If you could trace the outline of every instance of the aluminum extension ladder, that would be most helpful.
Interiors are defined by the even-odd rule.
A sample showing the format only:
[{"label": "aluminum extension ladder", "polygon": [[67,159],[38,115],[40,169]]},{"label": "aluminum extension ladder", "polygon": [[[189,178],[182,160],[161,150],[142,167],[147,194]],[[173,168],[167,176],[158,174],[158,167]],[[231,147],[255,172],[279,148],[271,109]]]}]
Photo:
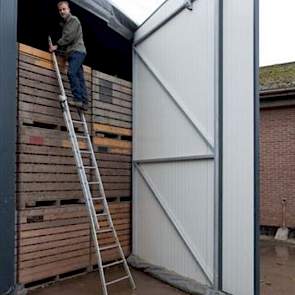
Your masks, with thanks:
[{"label": "aluminum extension ladder", "polygon": [[[102,181],[96,160],[88,129],[86,120],[83,111],[77,108],[80,120],[72,120],[71,112],[69,106],[59,68],[57,61],[56,55],[53,51],[52,57],[61,93],[59,96],[60,102],[71,143],[80,181],[91,225],[91,230],[96,252],[98,264],[98,268],[100,276],[103,294],[104,295],[108,294],[107,288],[108,286],[128,279],[132,288],[135,289],[135,284],[121,246],[115,229],[113,223],[107,201],[104,190]],[[119,265],[123,265],[126,275],[117,279],[107,282],[105,276],[105,269]],[[102,262],[101,252],[111,249],[118,249],[121,259],[104,265]],[[100,247],[98,238],[101,233],[112,233],[114,242],[111,244],[106,246]],[[98,185],[100,194],[100,197],[93,197],[90,188],[91,185]],[[80,136],[75,134],[74,123],[83,127],[84,135]],[[91,166],[85,166],[82,157],[83,154],[87,154],[91,156]],[[89,171],[94,169],[96,181],[90,182],[87,177],[86,171]],[[78,139],[86,140],[88,148],[87,150],[80,150]],[[100,218],[107,218],[108,227],[101,229],[99,223]],[[97,202],[102,205],[103,209],[99,214],[96,211],[94,202]],[[49,44],[52,44],[50,36],[49,38]]]}]

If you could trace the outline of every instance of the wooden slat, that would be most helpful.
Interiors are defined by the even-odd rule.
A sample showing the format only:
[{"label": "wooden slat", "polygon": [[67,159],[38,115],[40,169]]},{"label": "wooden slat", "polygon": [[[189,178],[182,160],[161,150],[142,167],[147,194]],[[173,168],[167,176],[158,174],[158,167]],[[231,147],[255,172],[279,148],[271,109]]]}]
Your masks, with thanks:
[{"label": "wooden slat", "polygon": [[128,115],[115,112],[101,109],[99,108],[94,107],[92,110],[93,115],[96,116],[101,116],[113,119],[116,119],[125,122],[129,122],[129,124],[132,120],[132,115]]},{"label": "wooden slat", "polygon": [[99,101],[94,100],[93,103],[93,108],[97,108],[99,109],[106,110],[114,112],[121,114],[130,115],[131,117],[132,113],[131,109],[124,107],[105,102]]},{"label": "wooden slat", "polygon": [[17,151],[18,153],[38,155],[47,155],[60,156],[73,157],[73,154],[71,149],[62,147],[53,147],[43,146],[39,146],[28,144],[18,144],[17,147]]},{"label": "wooden slat", "polygon": [[[75,161],[73,156],[66,157],[60,156],[55,156],[39,155],[23,154],[19,154],[17,158],[17,161],[23,163],[47,164],[66,165],[75,165]],[[90,162],[90,160],[88,156],[82,156],[83,162],[87,165],[89,166]]]},{"label": "wooden slat", "polygon": [[[46,84],[37,82],[33,80],[20,78],[19,91],[22,94],[26,94],[35,97],[39,97],[45,99],[50,99],[59,102],[59,96],[60,92],[58,88],[53,85]],[[67,97],[70,101],[73,97],[73,96],[70,90],[71,89],[66,89],[65,88]],[[62,114],[60,107],[58,114]],[[91,95],[88,95],[89,98],[91,98]]]},{"label": "wooden slat", "polygon": [[[80,189],[76,191],[54,191],[32,192],[23,192],[17,193],[18,197],[17,204],[19,210],[22,210],[30,208],[42,208],[51,206],[55,206],[61,204],[66,204],[70,205],[72,203],[84,203],[84,198]],[[131,197],[131,190],[129,189],[127,190],[105,190],[105,192],[107,199],[111,199],[121,197]]]},{"label": "wooden slat", "polygon": [[131,110],[132,109],[132,105],[131,101],[123,99],[119,97],[114,96],[114,93],[111,94],[113,95],[106,95],[102,93],[100,92],[102,91],[95,91],[93,89],[91,95],[93,103],[101,101],[102,102],[107,102],[113,105],[123,107],[129,109],[127,110]]},{"label": "wooden slat", "polygon": [[28,192],[47,191],[59,191],[82,190],[80,183],[62,183],[64,182],[58,183],[54,183],[48,182],[50,183],[18,183],[16,188],[16,192]]},{"label": "wooden slat", "polygon": [[[70,174],[54,173],[20,173],[17,177],[19,183],[26,182],[78,182],[79,178],[77,173]],[[117,176],[102,176],[102,179],[103,183],[130,183],[131,181],[131,177],[127,176],[119,176],[115,175]]]},{"label": "wooden slat", "polygon": [[[19,215],[20,219],[19,220],[20,223],[27,223],[27,217],[30,216],[38,216],[42,215],[46,217],[46,220],[55,220],[55,218],[60,219],[70,218],[72,217],[74,218],[78,216],[86,216],[86,210],[84,205],[77,206],[73,205],[74,206],[70,206],[58,208],[49,208],[39,209],[25,210],[20,212]],[[110,205],[110,209],[111,213],[112,214],[116,212],[120,212],[125,210],[129,210],[131,208],[131,204],[129,203],[116,203]],[[98,211],[98,209],[102,209],[102,205],[97,205],[96,207]]]},{"label": "wooden slat", "polygon": [[95,114],[93,116],[93,122],[95,123],[99,123],[113,126],[118,127],[130,129],[132,128],[132,126],[131,122],[128,122],[112,118],[113,117],[107,117],[99,116]]},{"label": "wooden slat", "polygon": [[[64,246],[71,245],[75,242],[85,242],[89,241],[88,249],[90,246],[90,231],[89,222],[85,224],[85,230],[80,230],[69,232],[57,234],[53,234],[48,236],[42,236],[34,238],[30,238],[26,239],[18,240],[18,247],[19,261],[24,261],[23,255],[32,253],[37,252],[35,253],[41,252],[44,256],[44,251],[54,249],[63,248]],[[121,231],[130,230],[130,222],[124,221],[118,222],[115,226],[119,236],[121,236]],[[109,236],[103,236],[99,239],[102,244],[104,240],[109,239]],[[38,238],[40,242],[38,244]],[[126,237],[126,235],[123,236]]]},{"label": "wooden slat", "polygon": [[127,162],[131,163],[132,161],[132,157],[128,155],[119,155],[108,153],[97,153],[99,152],[95,153],[95,154],[98,160],[103,161],[108,161],[123,162]]},{"label": "wooden slat", "polygon": [[31,268],[24,270],[18,270],[18,282],[23,284],[36,281],[53,276],[67,272],[77,269],[89,266],[89,255],[83,255],[85,256],[80,256],[64,260],[59,262],[55,262],[48,264]]},{"label": "wooden slat", "polygon": [[[44,51],[40,50],[37,49],[24,44],[19,43],[19,51],[22,53],[36,57],[39,59],[43,59],[45,61],[41,61],[37,62],[37,65],[42,66],[46,65],[47,67],[49,64],[50,68],[53,68],[52,63],[52,58],[51,54]],[[90,73],[92,72],[91,68],[84,66],[84,71]]]},{"label": "wooden slat", "polygon": [[102,138],[96,137],[93,139],[93,143],[98,146],[112,147],[115,148],[130,149],[132,148],[132,144],[131,143],[127,141],[111,139],[107,138]]},{"label": "wooden slat", "polygon": [[[71,166],[69,165],[65,167],[64,165],[48,165],[25,163],[19,163],[18,165],[17,172],[24,173],[70,173],[72,174],[77,173],[76,167],[75,165]],[[130,169],[100,169],[100,171],[102,175],[115,176],[126,176],[131,174],[131,173]]]},{"label": "wooden slat", "polygon": [[99,132],[104,132],[112,134],[116,134],[128,136],[132,136],[132,131],[133,130],[124,128],[116,127],[112,126],[103,124],[95,123],[93,125],[93,130]]},{"label": "wooden slat", "polygon": [[104,161],[99,161],[101,160],[97,159],[97,163],[99,168],[107,168],[122,169],[126,169],[130,170],[132,166],[131,163],[121,162]]},{"label": "wooden slat", "polygon": [[[36,58],[33,58],[35,57],[24,54],[20,54],[19,57],[19,68],[20,70],[24,70],[31,73],[34,73],[42,75],[44,77],[49,77],[53,79],[56,78],[56,74],[54,70],[52,69],[43,68],[36,65],[35,64]],[[60,68],[61,75],[63,80],[67,83],[68,80],[67,73],[66,69],[62,68]],[[92,84],[92,78],[91,73],[88,73],[84,71],[84,75],[86,83],[89,82]]]},{"label": "wooden slat", "polygon": [[52,59],[51,54],[48,52],[47,52],[40,50],[37,49],[21,43],[19,43],[19,51],[26,54],[34,56],[39,58],[44,59],[48,61],[51,61]]},{"label": "wooden slat", "polygon": [[[44,83],[44,79],[43,81],[40,81],[36,79],[33,79],[29,76],[35,76],[31,74],[32,75],[26,74],[28,75],[20,76],[19,79],[19,85],[21,85],[33,88],[34,89],[38,89],[54,93],[59,94],[60,92],[58,85],[54,84],[52,84]],[[72,93],[71,95],[69,84],[65,83],[67,87],[65,89],[68,97],[72,97]],[[86,82],[87,89],[89,93],[89,96],[91,93],[90,84]],[[22,91],[20,87],[20,92]],[[39,79],[42,80],[42,78]]]},{"label": "wooden slat", "polygon": [[[41,258],[42,257],[49,257],[52,255],[56,255],[56,248],[51,248],[53,249],[48,249],[40,251],[35,251],[27,253],[23,253],[20,255],[19,256],[19,261],[28,261]],[[64,252],[69,252],[74,251],[78,249],[82,249],[88,247],[89,247],[89,239],[86,239],[86,241],[82,241],[77,240],[73,242],[69,245],[64,245],[61,250]]]},{"label": "wooden slat", "polygon": [[[60,262],[56,262],[32,268],[29,268],[24,271],[20,271],[19,276],[19,282],[24,284],[29,282],[33,282],[41,279],[60,274],[80,268],[89,266],[89,257],[87,254],[86,256],[82,256],[69,259]],[[105,262],[113,260],[118,256],[113,251],[104,254],[103,259]],[[124,247],[123,249],[126,256],[130,253],[130,247]],[[93,258],[93,264],[97,263],[94,256]]]},{"label": "wooden slat", "polygon": [[[82,190],[80,182],[76,182],[70,183],[72,182],[31,182],[33,183],[19,182],[21,183],[17,183],[16,192],[28,192],[49,191],[59,191]],[[130,183],[105,183],[104,186],[105,190],[125,190],[130,189]],[[95,192],[98,188],[97,184],[96,186],[93,185],[91,186]]]},{"label": "wooden slat", "polygon": [[95,70],[94,69],[92,73],[93,77],[100,78],[104,80],[110,81],[114,83],[116,83],[130,89],[131,87],[132,89],[132,83],[129,81],[124,80],[117,77],[112,76]]}]

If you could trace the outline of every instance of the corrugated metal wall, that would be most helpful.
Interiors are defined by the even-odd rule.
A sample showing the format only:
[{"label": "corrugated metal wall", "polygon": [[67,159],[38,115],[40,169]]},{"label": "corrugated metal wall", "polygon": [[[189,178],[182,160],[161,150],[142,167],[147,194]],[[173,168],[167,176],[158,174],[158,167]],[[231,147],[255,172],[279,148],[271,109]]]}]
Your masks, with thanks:
[{"label": "corrugated metal wall", "polygon": [[14,266],[15,262],[14,257],[15,227],[15,172],[16,114],[16,62],[17,58],[16,49],[17,0],[1,0],[0,3],[0,86],[0,108],[1,112],[0,119],[0,132],[1,136],[0,143],[0,228],[1,235],[0,242],[0,294],[4,293],[9,290],[11,291],[15,281]]},{"label": "corrugated metal wall", "polygon": [[254,278],[253,272],[254,268],[254,145],[254,52],[254,1],[232,0],[224,0],[224,117],[223,131],[224,135],[223,156],[223,280],[224,290],[232,294],[243,295],[253,294]]},{"label": "corrugated metal wall", "polygon": [[[134,159],[136,168],[134,172],[134,254],[138,255],[153,264],[159,265],[207,285],[213,284],[214,224],[214,178],[215,98],[215,1],[196,1],[192,11],[185,9],[147,39],[135,47],[134,66],[135,95],[134,110],[134,125],[135,129],[134,146]],[[149,30],[183,3],[175,0],[167,2],[162,9],[137,32],[135,43]]]},{"label": "corrugated metal wall", "polygon": [[[254,44],[254,1],[209,1],[203,0],[193,1],[193,10],[179,9],[184,2],[175,0],[168,0],[137,32],[135,39],[134,60],[134,173],[133,185],[134,193],[133,252],[150,263],[162,266],[198,282],[235,295],[245,295],[258,294],[260,290],[254,287],[255,266],[254,183],[254,131],[255,55]],[[221,114],[219,106],[223,109],[222,127],[218,123]],[[223,26],[217,26],[221,15],[224,21]],[[218,145],[218,134],[224,134],[219,140],[224,144]],[[223,4],[222,10],[218,13],[219,4]],[[222,229],[222,235],[218,235],[217,229]],[[223,150],[222,162],[218,157]],[[223,164],[222,169],[218,169],[219,163]],[[223,212],[218,209],[219,201]],[[160,29],[154,29],[160,24]]]}]

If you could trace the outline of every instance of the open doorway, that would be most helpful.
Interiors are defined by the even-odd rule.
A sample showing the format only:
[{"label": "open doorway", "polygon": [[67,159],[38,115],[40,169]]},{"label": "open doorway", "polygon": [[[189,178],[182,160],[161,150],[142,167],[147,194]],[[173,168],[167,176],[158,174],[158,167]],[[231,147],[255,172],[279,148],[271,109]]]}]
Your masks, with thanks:
[{"label": "open doorway", "polygon": [[[290,17],[294,5],[294,1],[284,1],[284,3],[274,0],[268,1],[260,0],[260,168],[261,200],[260,204],[261,244],[261,295],[283,294],[293,294],[295,290],[294,278],[295,272],[295,261],[294,230],[295,226],[294,209],[294,194],[295,190],[294,181],[294,163],[295,159],[294,152],[294,115],[295,111],[294,104],[294,93],[295,67],[294,44],[293,39],[289,37],[289,30],[294,24],[294,19]],[[272,21],[276,17],[276,26]]]}]

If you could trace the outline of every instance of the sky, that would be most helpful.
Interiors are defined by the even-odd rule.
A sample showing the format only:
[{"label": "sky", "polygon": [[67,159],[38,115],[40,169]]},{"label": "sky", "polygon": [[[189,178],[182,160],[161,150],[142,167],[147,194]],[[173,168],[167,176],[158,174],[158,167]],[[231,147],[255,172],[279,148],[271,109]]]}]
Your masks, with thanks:
[{"label": "sky", "polygon": [[164,1],[165,0],[108,0],[111,2],[134,21],[138,24],[141,24],[145,19],[151,15],[153,11],[159,7]]},{"label": "sky", "polygon": [[[260,0],[260,64],[261,66],[295,61],[295,0]],[[164,0],[109,0],[138,24],[142,23]]]},{"label": "sky", "polygon": [[260,0],[260,64],[261,66],[295,61],[295,0]]}]

